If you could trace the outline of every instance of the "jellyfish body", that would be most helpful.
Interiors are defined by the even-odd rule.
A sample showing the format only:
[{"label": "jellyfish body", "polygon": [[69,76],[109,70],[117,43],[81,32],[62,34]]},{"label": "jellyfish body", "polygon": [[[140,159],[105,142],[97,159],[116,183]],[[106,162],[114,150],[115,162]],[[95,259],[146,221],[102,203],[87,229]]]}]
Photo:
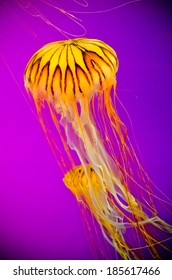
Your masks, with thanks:
[{"label": "jellyfish body", "polygon": [[[110,46],[99,40],[81,38],[76,39],[54,42],[46,45],[34,54],[27,65],[24,78],[26,90],[30,92],[34,100],[42,127],[47,135],[46,127],[42,114],[44,103],[48,105],[52,118],[60,136],[66,152],[72,165],[71,171],[66,174],[64,181],[68,188],[72,191],[79,202],[83,201],[97,220],[107,241],[111,244],[124,259],[140,258],[125,240],[125,232],[126,228],[133,228],[137,246],[147,246],[152,258],[161,258],[156,248],[157,244],[166,249],[165,245],[150,232],[156,230],[172,232],[171,226],[158,217],[154,204],[149,178],[140,164],[128,137],[127,130],[117,113],[116,104],[116,74],[118,67],[118,61],[116,53]],[[81,167],[75,167],[70,150],[75,151],[81,163]],[[142,202],[136,196],[135,191],[145,198]],[[60,114],[60,122],[58,117]]]}]

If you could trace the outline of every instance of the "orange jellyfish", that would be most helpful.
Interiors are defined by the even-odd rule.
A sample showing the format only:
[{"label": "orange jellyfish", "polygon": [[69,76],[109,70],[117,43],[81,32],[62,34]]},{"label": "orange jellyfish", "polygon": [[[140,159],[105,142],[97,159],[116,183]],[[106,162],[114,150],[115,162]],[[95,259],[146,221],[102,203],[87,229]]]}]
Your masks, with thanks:
[{"label": "orange jellyfish", "polygon": [[[35,53],[27,64],[24,76],[25,88],[33,97],[41,124],[52,149],[56,152],[57,158],[65,173],[64,182],[69,189],[73,192],[78,202],[82,202],[90,211],[97,221],[105,238],[114,248],[123,259],[144,259],[144,248],[148,249],[151,258],[160,259],[159,247],[169,251],[165,243],[172,231],[172,227],[158,216],[154,201],[158,197],[152,192],[150,179],[139,162],[128,135],[126,127],[118,115],[116,105],[116,75],[118,68],[118,59],[114,49],[100,40],[83,38],[64,40],[47,44]],[[45,121],[44,110],[48,106],[54,124],[61,139],[66,153],[71,164],[71,168],[67,170],[65,160],[57,143]],[[73,158],[73,153],[77,154],[80,164],[78,166]],[[130,238],[126,236],[128,230]]]}]

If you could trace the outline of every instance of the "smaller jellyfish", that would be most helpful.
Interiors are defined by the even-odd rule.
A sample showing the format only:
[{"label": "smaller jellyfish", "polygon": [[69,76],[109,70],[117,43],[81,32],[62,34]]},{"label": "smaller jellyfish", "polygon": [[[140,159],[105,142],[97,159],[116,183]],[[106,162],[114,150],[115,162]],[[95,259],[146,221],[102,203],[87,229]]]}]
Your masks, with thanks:
[{"label": "smaller jellyfish", "polygon": [[[108,209],[106,199],[109,196],[105,193],[108,193],[108,186],[104,185],[104,189],[101,188],[101,179],[96,173],[91,166],[92,165],[87,165],[86,169],[87,173],[87,177],[83,166],[77,166],[70,171],[66,174],[63,180],[65,184],[73,193],[78,201],[78,202],[83,201],[90,210],[94,215],[95,219],[97,220],[106,239],[108,238],[108,242],[119,252],[123,259],[128,259],[128,252],[130,249],[120,233],[119,228],[119,221],[116,217],[112,217],[111,222],[107,219],[108,215],[109,217],[114,213],[107,212]],[[136,254],[131,250],[133,257],[137,259]],[[90,181],[92,190],[90,192],[89,185]],[[92,192],[94,195],[94,201],[92,198]],[[139,206],[135,202],[135,207]],[[109,201],[110,204],[114,202]],[[89,177],[89,182],[88,180]]]},{"label": "smaller jellyfish", "polygon": [[[105,238],[114,248],[123,259],[141,259],[145,258],[142,248],[148,248],[149,258],[161,259],[159,248],[170,250],[164,243],[169,237],[172,232],[172,228],[169,224],[159,217],[154,202],[156,195],[152,192],[150,179],[139,162],[138,158],[130,141],[125,125],[119,117],[116,106],[116,75],[118,68],[118,59],[115,51],[108,45],[98,39],[78,38],[48,43],[34,54],[27,65],[24,76],[25,88],[33,97],[41,124],[48,140],[53,150],[57,150],[57,160],[64,165],[64,183],[73,193],[79,202],[83,202],[93,215],[97,221]],[[48,106],[53,122],[62,142],[71,166],[70,170],[65,170],[65,158],[62,154],[59,144],[48,130],[43,113],[46,104]],[[73,151],[77,154],[80,165],[79,167],[73,157]],[[132,238],[127,237],[127,230]],[[164,238],[167,233],[168,238]]]},{"label": "smaller jellyfish", "polygon": [[[145,248],[150,247],[153,255],[156,260],[159,257],[155,247],[155,245],[159,245],[159,243],[146,229],[145,225],[149,224],[152,225],[157,226],[157,230],[160,227],[156,223],[160,223],[164,225],[164,230],[171,231],[170,226],[169,226],[159,218],[155,218],[149,219],[147,215],[143,212],[140,204],[136,201],[132,195],[128,191],[128,201],[130,201],[130,206],[132,210],[136,217],[140,217],[140,221],[130,219],[129,216],[124,218],[129,222],[122,224],[121,220],[116,217],[117,216],[113,217],[113,213],[110,207],[113,209],[118,208],[115,200],[108,194],[109,190],[107,185],[104,184],[104,188],[102,189],[102,184],[101,179],[98,175],[94,170],[89,163],[86,167],[86,174],[82,165],[75,167],[66,174],[65,175],[63,180],[65,184],[72,192],[78,201],[79,202],[83,202],[90,210],[99,224],[106,240],[111,244],[123,259],[139,259],[139,251],[144,248],[144,247],[132,248],[130,246],[125,239],[123,234],[119,229],[124,229],[125,227],[129,228],[129,225],[135,229],[139,229],[147,244]],[[165,246],[161,244],[163,248],[169,250]],[[110,204],[107,208],[107,201]],[[94,195],[94,201],[92,196],[92,192]],[[91,183],[91,191],[89,186]],[[118,210],[120,214],[121,211]]]}]

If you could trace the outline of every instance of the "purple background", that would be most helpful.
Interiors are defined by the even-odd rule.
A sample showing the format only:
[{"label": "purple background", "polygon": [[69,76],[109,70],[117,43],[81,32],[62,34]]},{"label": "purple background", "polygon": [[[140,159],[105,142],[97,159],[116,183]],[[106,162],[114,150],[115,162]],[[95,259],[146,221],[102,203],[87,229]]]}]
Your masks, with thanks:
[{"label": "purple background", "polygon": [[[39,124],[29,108],[23,84],[23,74],[26,64],[33,53],[45,44],[52,41],[65,39],[65,37],[56,30],[44,23],[40,18],[31,16],[13,1],[0,1],[1,50],[3,55],[1,62],[0,127],[1,131],[0,138],[0,259],[88,259],[92,258],[85,236],[78,206],[74,197],[62,182],[62,176]],[[81,14],[76,14],[83,22],[87,37],[100,39],[111,45],[117,52],[120,64],[117,76],[118,83],[117,90],[119,96],[130,115],[145,167],[152,179],[167,195],[172,197],[172,190],[171,186],[172,178],[172,150],[171,146],[172,140],[171,118],[172,68],[172,34],[171,7],[168,1],[160,1],[144,0],[105,13]],[[35,1],[42,12],[60,28],[63,28],[72,33],[81,34],[82,30],[58,11],[47,6],[39,1]],[[127,1],[108,0],[104,1],[88,1],[89,5],[86,9],[72,1],[56,1],[63,9],[82,11],[93,11],[107,9],[121,4]],[[121,114],[124,121],[126,116],[122,111]],[[38,37],[32,36],[33,31]],[[166,216],[169,222],[171,217]]]}]

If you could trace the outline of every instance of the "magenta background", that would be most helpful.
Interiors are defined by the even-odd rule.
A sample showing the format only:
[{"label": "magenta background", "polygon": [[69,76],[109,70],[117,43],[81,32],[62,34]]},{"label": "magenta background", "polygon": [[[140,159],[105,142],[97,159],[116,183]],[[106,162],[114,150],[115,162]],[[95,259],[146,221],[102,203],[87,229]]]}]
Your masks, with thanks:
[{"label": "magenta background", "polygon": [[[92,258],[85,236],[79,211],[74,197],[62,182],[62,176],[39,124],[36,120],[26,102],[25,98],[26,94],[23,85],[23,74],[26,64],[33,53],[43,45],[52,41],[66,39],[63,35],[37,18],[29,15],[18,6],[15,1],[0,1],[1,50],[3,55],[0,65],[1,69],[0,118],[0,252],[0,259],[88,259]],[[172,62],[172,26],[170,1],[161,1],[143,0],[106,13],[92,14],[76,14],[82,20],[87,32],[87,37],[100,39],[111,45],[117,52],[120,64],[119,71],[117,75],[118,84],[117,89],[118,95],[130,114],[145,166],[152,179],[167,195],[172,197],[172,146],[171,112],[172,74],[171,66]],[[83,11],[93,11],[111,8],[125,2],[112,0],[100,1],[88,1],[90,7],[84,8],[69,0],[67,1],[56,1],[63,9]],[[37,1],[38,5],[56,25],[70,32],[80,33],[81,29],[58,12]],[[37,34],[37,38],[33,37],[21,23],[21,20]],[[22,91],[21,93],[8,69],[5,60],[9,67]],[[165,216],[169,222],[170,216]]]}]

